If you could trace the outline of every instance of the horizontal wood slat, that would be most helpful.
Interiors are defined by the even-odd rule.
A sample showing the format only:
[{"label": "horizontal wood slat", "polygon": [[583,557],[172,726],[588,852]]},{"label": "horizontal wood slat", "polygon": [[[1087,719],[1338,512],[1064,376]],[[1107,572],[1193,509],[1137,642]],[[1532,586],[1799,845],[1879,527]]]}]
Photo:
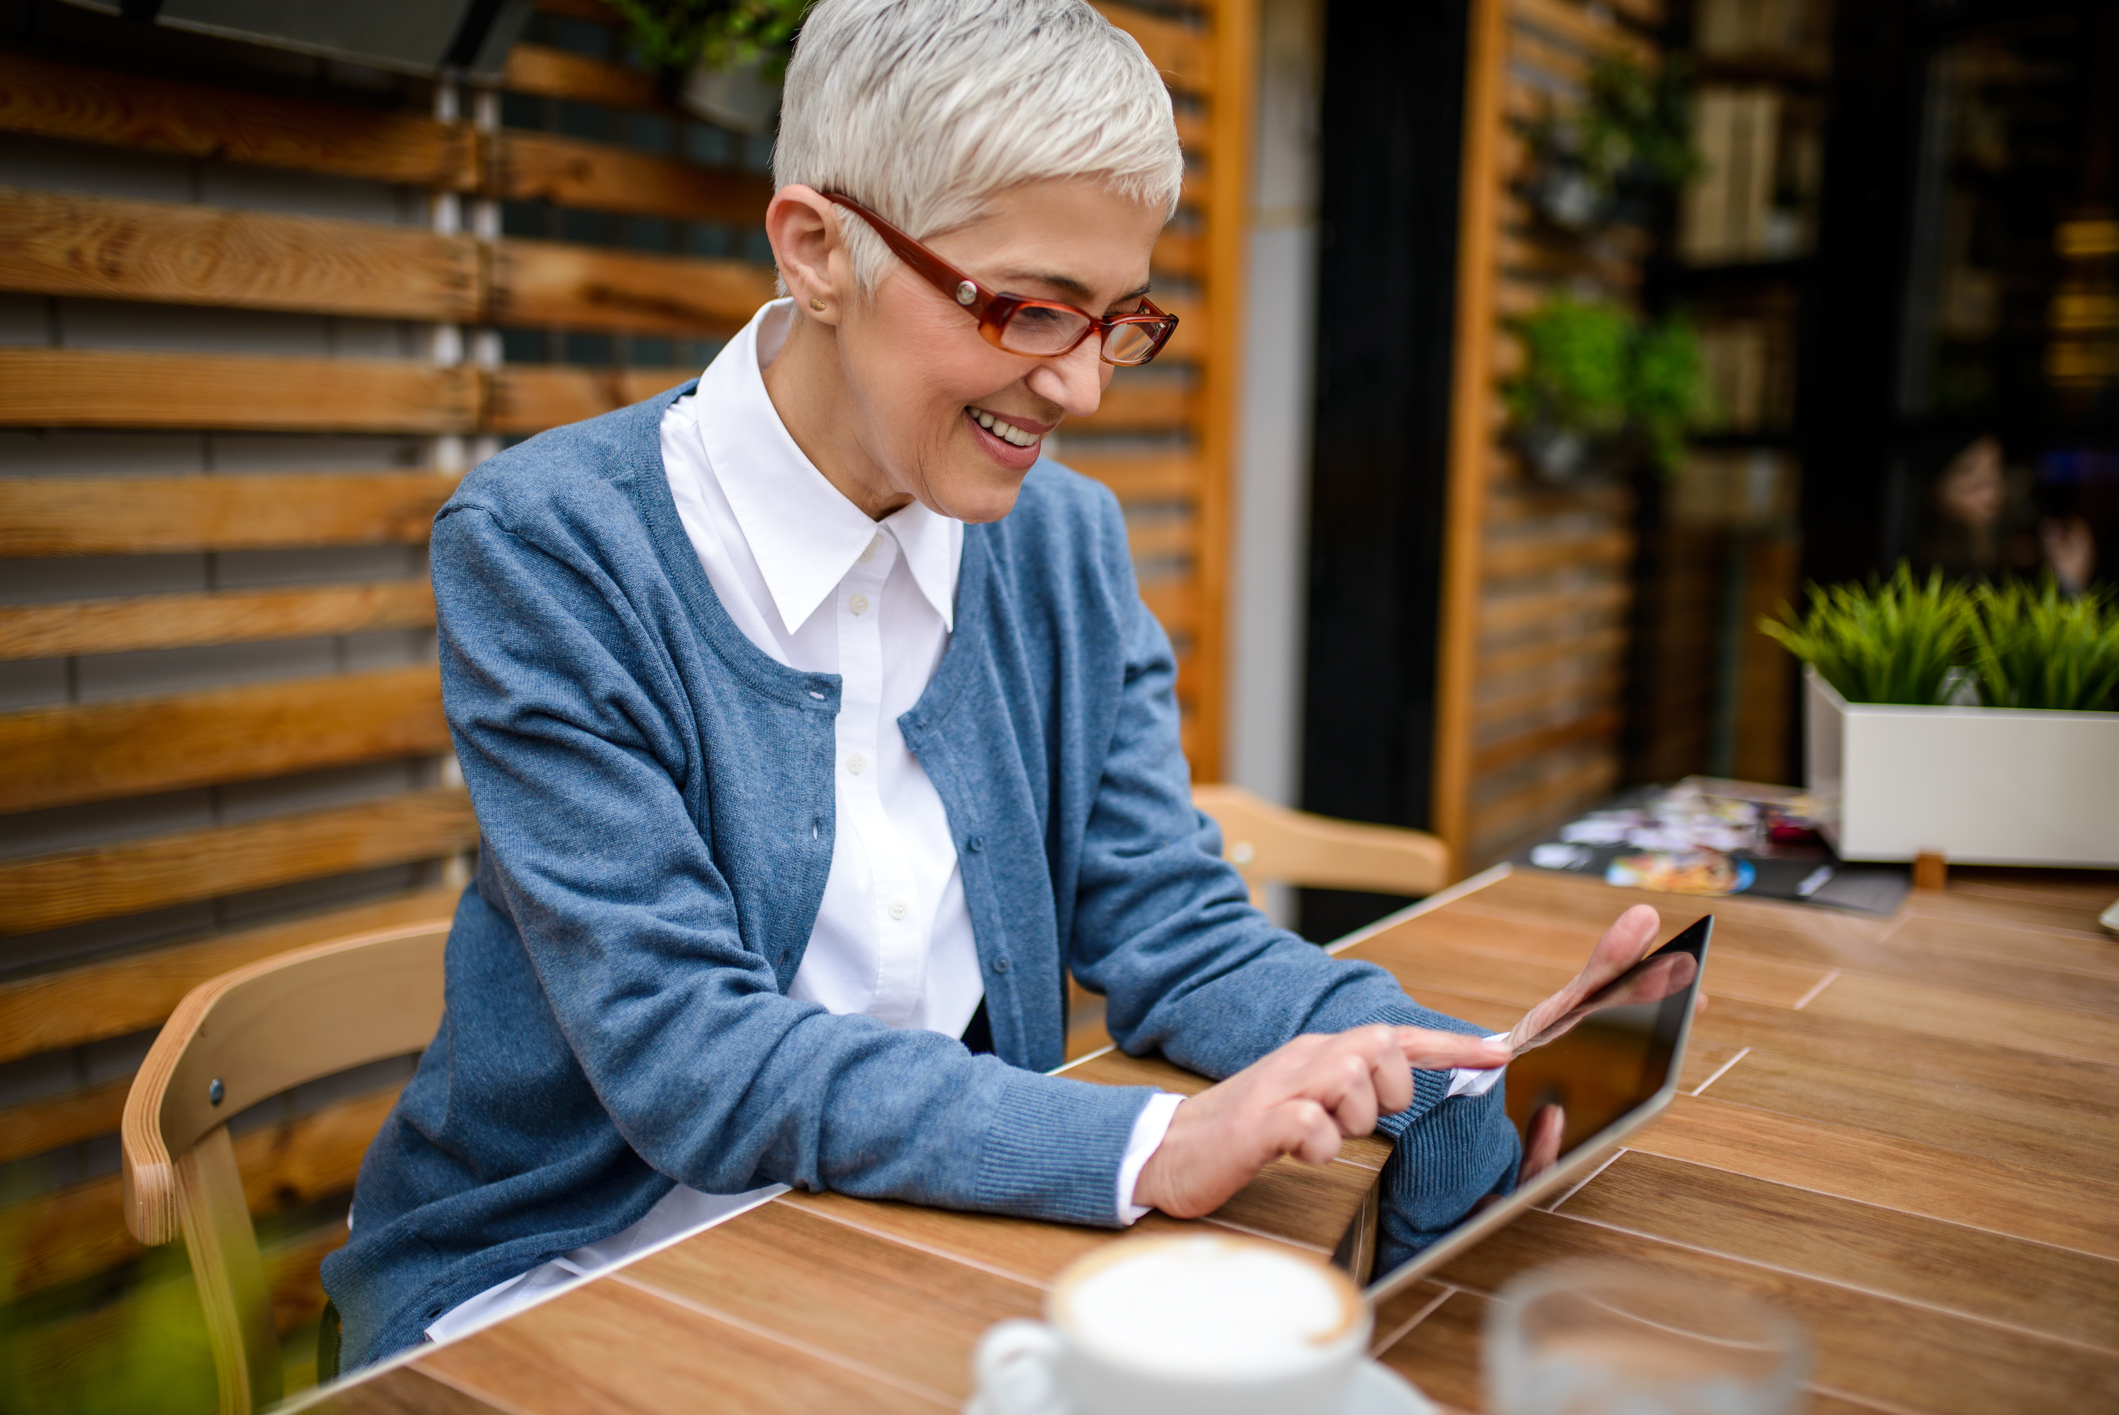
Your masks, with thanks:
[{"label": "horizontal wood slat", "polygon": [[1172,431],[1189,428],[1198,416],[1197,392],[1182,382],[1165,378],[1131,379],[1121,376],[1104,392],[1097,412],[1085,418],[1070,418],[1061,426],[1061,437],[1070,431],[1113,433]]},{"label": "horizontal wood slat", "polygon": [[678,334],[733,333],[775,294],[773,269],[744,262],[646,255],[550,242],[507,240],[495,246],[491,273],[490,318],[494,323]]},{"label": "horizontal wood slat", "polygon": [[449,921],[462,891],[449,888],[410,892],[375,902],[276,924],[173,943],[156,950],[0,983],[0,1062],[134,1033],[163,1023],[186,993],[202,982],[270,956],[325,941],[407,925]]},{"label": "horizontal wood slat", "polygon": [[477,826],[466,793],[453,788],[403,794],[373,802],[35,857],[0,864],[0,935],[19,935],[298,881],[435,858],[468,849],[477,841]]},{"label": "horizontal wood slat", "polygon": [[0,289],[43,294],[444,321],[475,321],[480,313],[479,248],[474,239],[365,223],[232,210],[199,205],[118,200],[0,187]]},{"label": "horizontal wood slat", "polygon": [[1144,583],[1140,588],[1143,602],[1168,634],[1174,638],[1196,636],[1199,631],[1201,614],[1200,587],[1195,577]]},{"label": "horizontal wood slat", "polygon": [[434,513],[453,491],[457,478],[432,473],[320,474],[111,478],[38,477],[0,478],[0,558],[24,558],[343,545],[425,543]]},{"label": "horizontal wood slat", "polygon": [[1508,537],[1488,544],[1482,567],[1489,581],[1533,576],[1573,567],[1623,567],[1634,556],[1635,540],[1629,531],[1614,529],[1573,536],[1532,536]]},{"label": "horizontal wood slat", "polygon": [[510,91],[544,97],[630,109],[660,110],[665,107],[656,75],[553,47],[518,42],[508,54],[501,86]]},{"label": "horizontal wood slat", "polygon": [[1136,561],[1189,556],[1196,553],[1199,541],[1199,528],[1195,519],[1159,518],[1145,524],[1128,524],[1129,550]]},{"label": "horizontal wood slat", "polygon": [[537,133],[505,131],[495,137],[494,195],[510,200],[544,200],[563,206],[742,225],[760,225],[773,189],[770,177],[763,174],[706,167],[614,145]]},{"label": "horizontal wood slat", "polygon": [[436,668],[422,666],[213,689],[195,693],[112,703],[45,708],[0,715],[0,759],[12,764],[0,778],[1,814],[447,751],[449,744]]},{"label": "horizontal wood slat", "polygon": [[0,52],[0,130],[400,184],[469,191],[479,180],[477,135],[468,125],[444,123],[414,112],[272,97],[49,62]]},{"label": "horizontal wood slat", "polygon": [[482,391],[478,370],[465,366],[441,368],[410,360],[338,359],[0,348],[0,425],[25,426],[370,432],[375,433],[463,433],[477,429]]},{"label": "horizontal wood slat", "polygon": [[1617,736],[1623,725],[1623,715],[1614,708],[1591,714],[1572,722],[1537,729],[1506,737],[1480,747],[1474,757],[1475,770],[1483,773],[1500,771],[1536,757],[1585,742],[1607,740]]},{"label": "horizontal wood slat", "polygon": [[1091,0],[1095,8],[1114,25],[1131,35],[1172,88],[1203,96],[1211,93],[1212,81],[1211,51],[1206,35],[1182,23],[1133,6],[1108,0]]},{"label": "horizontal wood slat", "polygon": [[1076,452],[1062,447],[1059,460],[1065,465],[1110,487],[1121,502],[1183,501],[1197,496],[1203,479],[1198,461],[1188,453],[1111,454],[1086,451]]},{"label": "horizontal wood slat", "polygon": [[125,1077],[0,1111],[0,1164],[51,1151],[66,1146],[117,1132],[131,1078]]},{"label": "horizontal wood slat", "polygon": [[1206,259],[1202,241],[1196,234],[1178,226],[1166,226],[1158,237],[1151,254],[1151,269],[1155,274],[1183,278],[1197,275],[1203,267]]},{"label": "horizontal wood slat", "polygon": [[436,620],[431,585],[424,579],[297,589],[161,595],[0,607],[0,662],[431,627]]},{"label": "horizontal wood slat", "polygon": [[[252,1214],[268,1214],[350,1191],[367,1147],[396,1102],[395,1088],[341,1102],[287,1123],[250,1132],[234,1139],[234,1151]],[[107,1270],[143,1251],[124,1226],[120,1176],[114,1174],[64,1190],[42,1203],[0,1211],[0,1243],[12,1256],[8,1296],[14,1299]]]},{"label": "horizontal wood slat", "polygon": [[566,366],[509,366],[493,373],[489,423],[493,430],[505,433],[533,433],[628,406],[698,376],[698,369],[595,369]]}]

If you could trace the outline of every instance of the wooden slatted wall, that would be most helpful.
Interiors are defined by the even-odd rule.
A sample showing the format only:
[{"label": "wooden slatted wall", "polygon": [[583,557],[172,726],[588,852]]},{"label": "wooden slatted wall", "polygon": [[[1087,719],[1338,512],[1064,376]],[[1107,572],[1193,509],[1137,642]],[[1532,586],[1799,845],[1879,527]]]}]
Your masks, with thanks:
[{"label": "wooden slatted wall", "polygon": [[1629,300],[1638,288],[1648,235],[1622,227],[1592,241],[1563,234],[1535,217],[1521,191],[1530,163],[1524,129],[1552,104],[1576,102],[1592,55],[1615,46],[1652,59],[1651,29],[1661,20],[1661,1],[1473,0],[1461,195],[1459,272],[1433,819],[1466,873],[1501,857],[1618,784],[1635,542],[1633,493],[1622,485],[1555,488],[1538,482],[1506,441],[1499,385],[1520,363],[1521,351],[1507,324],[1559,289]]},{"label": "wooden slatted wall", "polygon": [[[396,84],[396,101],[352,102],[344,85],[204,81],[174,62],[124,61],[36,36],[0,53],[0,141],[21,148],[13,172],[132,162],[148,175],[114,193],[100,177],[0,186],[0,437],[39,451],[0,479],[0,856],[0,1175],[0,1303],[46,1314],[16,1352],[34,1388],[56,1391],[100,1358],[121,1320],[106,1300],[140,1256],[120,1223],[112,1131],[145,1041],[187,989],[228,968],[327,936],[449,914],[477,833],[441,719],[423,549],[430,517],[468,463],[508,439],[625,405],[694,375],[698,364],[509,363],[510,331],[690,340],[725,339],[772,291],[756,242],[713,258],[501,234],[517,210],[757,227],[771,186],[757,162],[717,165],[500,121],[507,104],[535,98],[564,111],[670,120],[652,78],[582,44],[523,43],[508,62],[505,96]],[[1155,250],[1156,295],[1185,322],[1157,366],[1121,374],[1098,416],[1062,430],[1060,457],[1113,486],[1126,506],[1145,594],[1179,646],[1187,747],[1201,779],[1218,772],[1230,444],[1254,17],[1250,0],[1102,6],[1170,76],[1190,160],[1182,214]],[[344,1235],[329,1198],[344,1194],[402,1072],[286,1114],[238,1141],[255,1209],[295,1225],[270,1251],[285,1329],[314,1318],[316,1261]],[[328,209],[343,191],[397,193],[411,215],[395,222],[281,210],[275,181]],[[228,334],[298,317],[325,330],[330,350],[261,351]],[[541,36],[616,27],[600,0],[541,0]],[[204,654],[195,687],[120,671]],[[77,337],[122,315],[144,336]],[[277,566],[246,581],[232,566]]]}]

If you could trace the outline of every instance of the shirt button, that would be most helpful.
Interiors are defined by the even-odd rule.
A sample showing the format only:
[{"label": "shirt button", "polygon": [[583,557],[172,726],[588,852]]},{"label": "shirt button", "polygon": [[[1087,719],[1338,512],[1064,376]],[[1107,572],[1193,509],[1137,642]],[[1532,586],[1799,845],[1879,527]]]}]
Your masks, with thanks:
[{"label": "shirt button", "polygon": [[860,775],[865,771],[867,764],[865,757],[859,753],[854,753],[846,761],[847,770],[854,775]]},{"label": "shirt button", "polygon": [[873,561],[882,543],[882,537],[878,533],[863,550],[858,558],[861,563],[869,563]]},{"label": "shirt button", "polygon": [[850,598],[849,607],[854,615],[858,616],[864,614],[869,606],[869,601],[865,595],[857,593]]},{"label": "shirt button", "polygon": [[894,920],[902,920],[908,912],[908,906],[901,898],[890,902],[888,906],[889,916]]}]

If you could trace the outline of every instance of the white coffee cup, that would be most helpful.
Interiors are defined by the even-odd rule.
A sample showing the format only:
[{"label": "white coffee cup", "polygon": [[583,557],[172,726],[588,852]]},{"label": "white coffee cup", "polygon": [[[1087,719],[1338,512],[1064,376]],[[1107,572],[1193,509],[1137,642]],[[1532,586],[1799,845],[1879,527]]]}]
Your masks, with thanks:
[{"label": "white coffee cup", "polygon": [[988,1330],[974,1357],[983,1410],[990,1415],[1310,1415],[1337,1410],[1372,1329],[1372,1313],[1350,1280],[1334,1268],[1285,1247],[1229,1234],[1198,1233],[1148,1237],[1114,1243],[1074,1263],[1060,1275],[1045,1302],[1046,1322],[1011,1320]]}]

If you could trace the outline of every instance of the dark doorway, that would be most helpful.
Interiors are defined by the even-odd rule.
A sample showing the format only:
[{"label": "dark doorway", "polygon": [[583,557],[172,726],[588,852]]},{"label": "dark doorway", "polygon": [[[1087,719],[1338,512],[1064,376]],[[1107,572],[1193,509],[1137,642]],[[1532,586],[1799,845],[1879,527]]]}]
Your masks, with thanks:
[{"label": "dark doorway", "polygon": [[[1308,602],[1302,804],[1309,810],[1349,819],[1416,827],[1428,824],[1455,281],[1459,165],[1468,7],[1466,0],[1332,0],[1327,9],[1321,127],[1320,288]],[[1300,928],[1312,939],[1333,939],[1405,902],[1383,896],[1304,890]]]}]

